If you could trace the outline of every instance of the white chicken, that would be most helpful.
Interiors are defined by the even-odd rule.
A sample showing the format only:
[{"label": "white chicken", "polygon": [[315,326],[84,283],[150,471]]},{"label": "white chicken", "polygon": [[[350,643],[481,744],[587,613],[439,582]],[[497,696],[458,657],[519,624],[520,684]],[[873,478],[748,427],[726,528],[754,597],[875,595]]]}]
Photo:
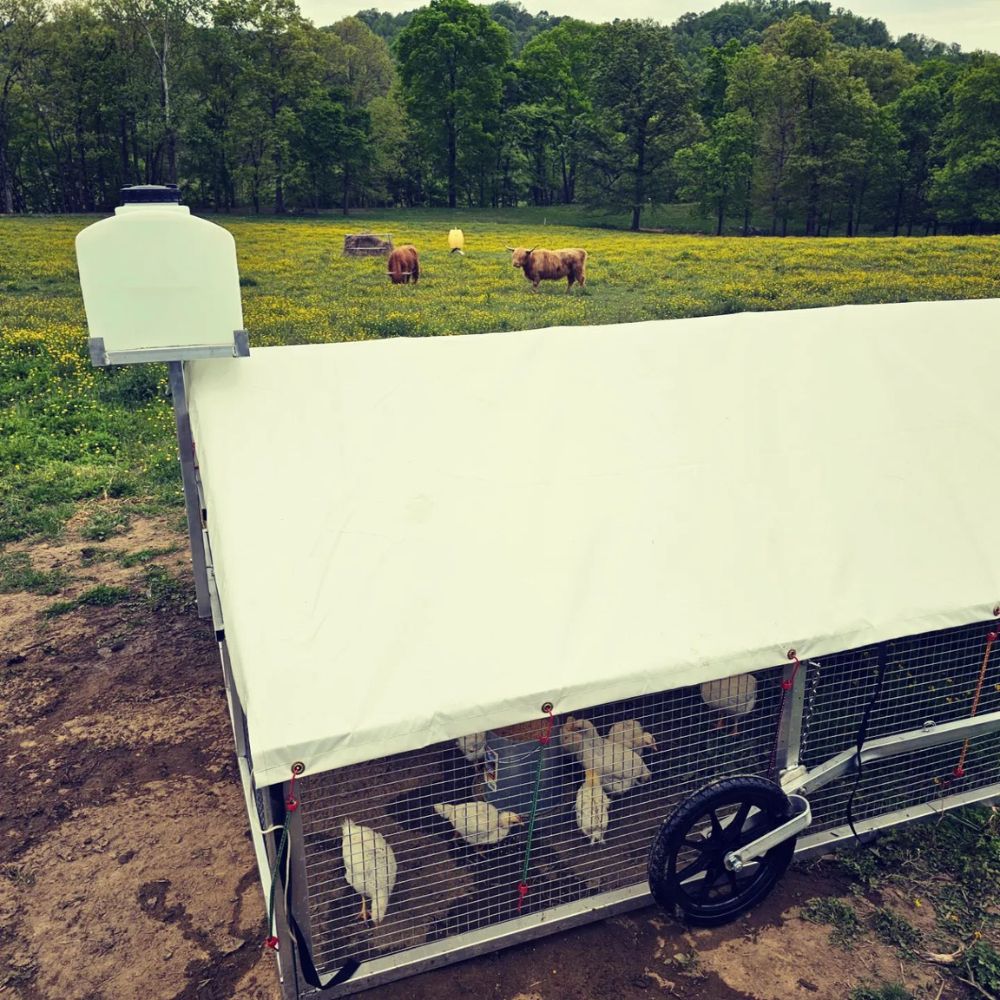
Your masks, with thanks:
[{"label": "white chicken", "polygon": [[700,687],[701,698],[707,706],[721,714],[715,728],[723,728],[725,715],[733,719],[732,735],[738,734],[739,717],[747,715],[754,709],[756,703],[757,683],[755,676],[750,673],[702,683]]},{"label": "white chicken", "polygon": [[585,771],[596,770],[600,776],[601,783],[608,792],[621,793],[629,790],[635,783],[648,780],[652,774],[640,756],[618,739],[605,741],[599,735],[593,724],[587,720],[568,716],[561,729],[561,742],[580,759]]},{"label": "white chicken", "polygon": [[474,764],[481,759],[485,757],[487,744],[487,734],[484,732],[479,732],[460,737],[456,741],[456,745],[469,762]]},{"label": "white chicken", "polygon": [[655,740],[651,733],[645,731],[640,723],[634,719],[616,722],[608,732],[607,740],[618,742],[630,749],[638,752],[643,748],[648,747],[655,751],[657,747]]},{"label": "white chicken", "polygon": [[517,813],[509,811],[498,811],[492,804],[485,802],[473,801],[459,804],[439,803],[434,805],[435,812],[451,824],[459,837],[476,847],[499,843],[507,836],[512,826],[523,823],[522,819]]},{"label": "white chicken", "polygon": [[385,916],[396,880],[397,864],[394,852],[382,835],[373,829],[356,823],[348,817],[342,824],[342,854],[347,882],[362,896],[360,918],[363,922],[368,918],[367,907],[367,898],[371,898],[371,921],[377,926]]},{"label": "white chicken", "polygon": [[576,799],[576,816],[578,827],[585,837],[589,837],[591,845],[604,843],[604,835],[609,825],[609,798],[601,785],[598,773],[593,770],[587,770],[583,784],[578,791]]}]

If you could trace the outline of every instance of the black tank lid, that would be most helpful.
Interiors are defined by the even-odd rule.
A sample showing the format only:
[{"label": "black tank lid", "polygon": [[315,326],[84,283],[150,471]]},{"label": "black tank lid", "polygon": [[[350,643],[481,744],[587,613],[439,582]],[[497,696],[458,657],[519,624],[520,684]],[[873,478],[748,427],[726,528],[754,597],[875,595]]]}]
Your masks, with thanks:
[{"label": "black tank lid", "polygon": [[140,185],[128,186],[121,188],[122,204],[149,203],[179,203],[180,196],[178,186],[170,183],[170,185]]}]

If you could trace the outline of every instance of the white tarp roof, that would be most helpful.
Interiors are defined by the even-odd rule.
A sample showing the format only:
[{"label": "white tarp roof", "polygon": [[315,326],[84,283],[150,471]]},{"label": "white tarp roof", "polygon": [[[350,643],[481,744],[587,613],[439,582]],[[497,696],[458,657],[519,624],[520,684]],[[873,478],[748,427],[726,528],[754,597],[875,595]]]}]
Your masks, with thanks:
[{"label": "white tarp roof", "polygon": [[837,308],[482,335],[255,349],[249,359],[190,364],[191,408],[218,582],[237,688],[246,710],[257,784],[287,779],[291,762],[302,760],[310,773],[540,716],[542,701],[553,700],[557,713],[780,663],[791,646],[808,658],[888,638],[988,619],[1000,598],[1000,396],[1000,299]]}]

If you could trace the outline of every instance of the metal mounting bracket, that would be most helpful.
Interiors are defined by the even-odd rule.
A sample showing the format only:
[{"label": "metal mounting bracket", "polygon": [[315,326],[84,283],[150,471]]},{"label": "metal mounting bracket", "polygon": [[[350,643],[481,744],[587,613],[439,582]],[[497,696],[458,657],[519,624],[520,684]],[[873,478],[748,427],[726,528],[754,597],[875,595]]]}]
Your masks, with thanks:
[{"label": "metal mounting bracket", "polygon": [[233,343],[203,346],[186,346],[147,348],[110,352],[106,350],[103,337],[91,337],[88,342],[91,361],[94,367],[105,367],[110,365],[180,361],[211,358],[248,357],[250,353],[247,330],[238,330],[233,332]]},{"label": "metal mounting bracket", "polygon": [[723,859],[726,870],[739,873],[750,861],[762,856],[779,844],[797,835],[811,824],[812,817],[810,804],[803,795],[793,794],[788,796],[795,812],[791,819],[736,851],[728,852]]}]

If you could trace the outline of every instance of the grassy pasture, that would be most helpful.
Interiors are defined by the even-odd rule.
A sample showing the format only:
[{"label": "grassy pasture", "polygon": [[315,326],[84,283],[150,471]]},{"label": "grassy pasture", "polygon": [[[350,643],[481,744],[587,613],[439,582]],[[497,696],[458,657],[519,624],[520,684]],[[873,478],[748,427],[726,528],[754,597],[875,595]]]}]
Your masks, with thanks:
[{"label": "grassy pasture", "polygon": [[[746,239],[622,232],[553,224],[546,214],[429,211],[286,220],[221,219],[236,237],[242,277],[246,325],[256,346],[409,336],[481,333],[562,325],[597,324],[839,304],[1000,296],[1000,238],[872,239]],[[76,272],[72,239],[93,217],[5,219],[0,224],[0,545],[30,536],[55,534],[81,502],[109,498],[126,499],[139,514],[181,504],[165,369],[146,365],[95,372],[87,358],[84,314]],[[589,253],[587,288],[566,296],[564,283],[548,283],[537,296],[511,264],[503,245],[583,246]],[[391,233],[396,243],[413,242],[421,252],[421,281],[416,287],[389,285],[383,259],[343,258],[343,234],[364,229]],[[445,235],[454,223],[466,232],[466,256],[449,255]]]}]

